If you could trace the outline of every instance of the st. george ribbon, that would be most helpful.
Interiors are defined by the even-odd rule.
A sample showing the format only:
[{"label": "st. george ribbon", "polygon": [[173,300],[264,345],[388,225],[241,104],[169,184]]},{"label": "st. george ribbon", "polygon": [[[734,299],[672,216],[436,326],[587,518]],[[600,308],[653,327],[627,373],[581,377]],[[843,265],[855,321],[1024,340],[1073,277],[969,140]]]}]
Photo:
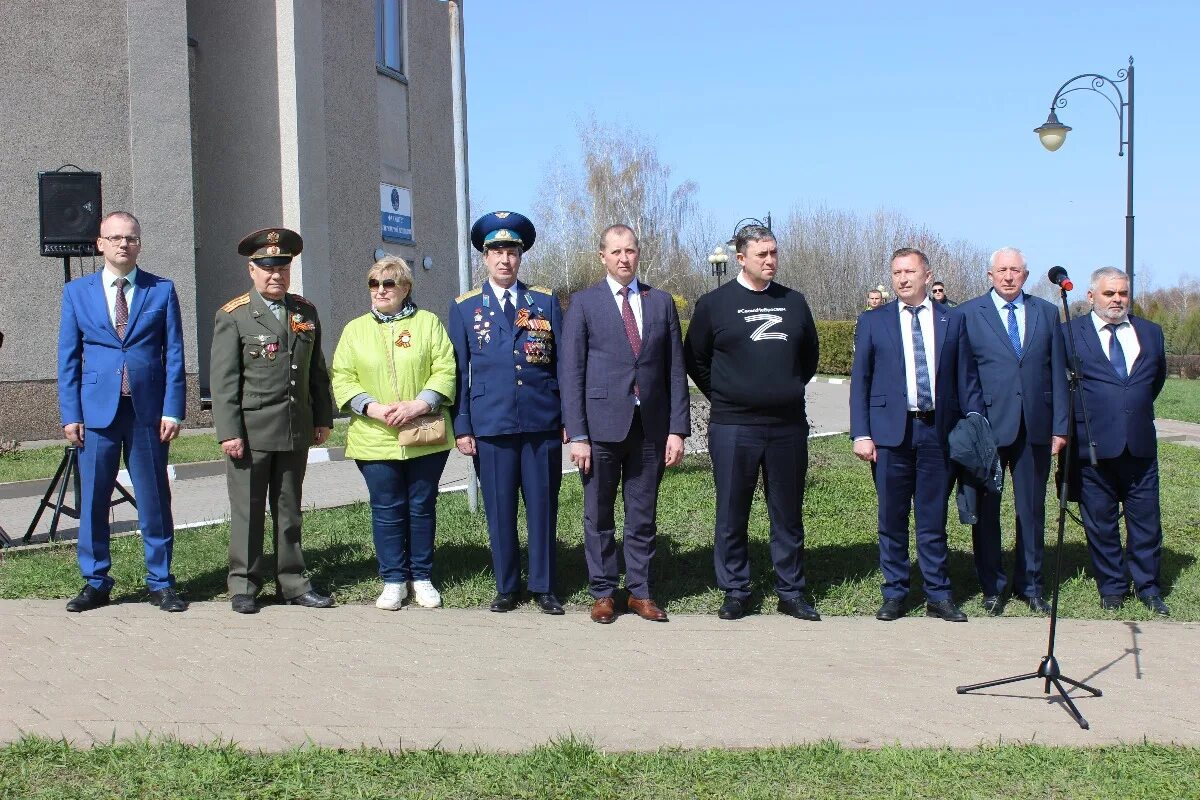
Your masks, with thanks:
[{"label": "st. george ribbon", "polygon": [[1066,269],[1061,266],[1054,266],[1049,271],[1047,276],[1050,283],[1060,287],[1065,291],[1069,291],[1073,289],[1073,284],[1069,277]]}]

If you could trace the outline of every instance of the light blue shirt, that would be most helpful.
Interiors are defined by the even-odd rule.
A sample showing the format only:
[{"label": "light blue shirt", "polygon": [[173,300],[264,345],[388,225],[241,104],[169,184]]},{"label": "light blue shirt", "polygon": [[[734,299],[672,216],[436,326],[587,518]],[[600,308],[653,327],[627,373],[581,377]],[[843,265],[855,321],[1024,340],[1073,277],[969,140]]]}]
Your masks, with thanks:
[{"label": "light blue shirt", "polygon": [[[117,295],[116,282],[121,276],[111,271],[106,264],[103,273],[103,285],[110,322],[116,327],[116,316],[115,307]],[[139,269],[135,266],[124,278],[129,282],[125,287],[124,292],[128,308],[132,308],[134,295],[136,290],[136,277]]]},{"label": "light blue shirt", "polygon": [[[1012,302],[1015,306],[1015,313],[1019,338],[1024,345],[1025,337],[1025,296],[1022,291]],[[994,290],[990,290],[990,295],[1000,316],[1002,328],[1007,332],[1009,310],[1004,307],[1008,302]]]}]

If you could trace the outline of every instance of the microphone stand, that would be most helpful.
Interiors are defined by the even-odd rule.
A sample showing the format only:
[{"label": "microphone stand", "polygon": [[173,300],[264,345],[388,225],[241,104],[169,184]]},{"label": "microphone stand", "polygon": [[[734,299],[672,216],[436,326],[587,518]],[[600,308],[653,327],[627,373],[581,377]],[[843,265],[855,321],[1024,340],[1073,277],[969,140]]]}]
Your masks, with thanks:
[{"label": "microphone stand", "polygon": [[1067,440],[1061,460],[1062,469],[1059,490],[1059,510],[1053,584],[1052,602],[1047,650],[1036,671],[955,688],[959,695],[983,689],[1029,680],[1044,680],[1044,693],[1049,694],[1053,683],[1069,712],[1082,729],[1089,729],[1089,724],[1076,707],[1063,684],[1081,689],[1096,697],[1103,696],[1101,691],[1065,675],[1061,671],[1055,650],[1060,584],[1060,577],[1071,468],[1075,453],[1075,434],[1074,414],[1077,402],[1083,418],[1088,443],[1089,459],[1093,467],[1097,465],[1094,439],[1091,434],[1090,424],[1079,383],[1079,365],[1075,343],[1075,333],[1067,299],[1067,289],[1059,285],[1067,331],[1069,396]]}]

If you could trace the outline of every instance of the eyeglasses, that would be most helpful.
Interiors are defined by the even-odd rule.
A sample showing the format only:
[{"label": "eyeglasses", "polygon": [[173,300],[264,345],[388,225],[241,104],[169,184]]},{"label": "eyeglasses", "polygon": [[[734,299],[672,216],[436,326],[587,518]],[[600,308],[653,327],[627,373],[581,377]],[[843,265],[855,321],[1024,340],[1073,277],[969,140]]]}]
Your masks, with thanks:
[{"label": "eyeglasses", "polygon": [[123,241],[129,245],[136,246],[140,244],[141,240],[140,236],[126,236],[115,235],[111,236],[103,236],[102,239],[113,245],[120,245]]},{"label": "eyeglasses", "polygon": [[373,278],[368,280],[367,285],[370,290],[376,290],[381,287],[387,290],[394,290],[397,286],[397,282],[392,279],[387,279],[381,282]]},{"label": "eyeglasses", "polygon": [[936,293],[942,294],[946,291],[942,288],[933,288],[931,292]]}]

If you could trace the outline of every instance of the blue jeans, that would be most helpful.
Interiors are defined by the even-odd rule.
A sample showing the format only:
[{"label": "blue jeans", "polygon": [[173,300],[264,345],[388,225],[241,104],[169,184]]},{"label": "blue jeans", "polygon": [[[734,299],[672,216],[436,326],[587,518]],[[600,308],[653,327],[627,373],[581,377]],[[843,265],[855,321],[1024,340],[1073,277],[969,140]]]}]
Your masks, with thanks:
[{"label": "blue jeans", "polygon": [[380,576],[386,583],[402,583],[411,580],[429,580],[431,575],[435,528],[435,511],[439,480],[449,455],[448,450],[405,460],[355,461],[367,485],[372,513],[373,536]]}]

